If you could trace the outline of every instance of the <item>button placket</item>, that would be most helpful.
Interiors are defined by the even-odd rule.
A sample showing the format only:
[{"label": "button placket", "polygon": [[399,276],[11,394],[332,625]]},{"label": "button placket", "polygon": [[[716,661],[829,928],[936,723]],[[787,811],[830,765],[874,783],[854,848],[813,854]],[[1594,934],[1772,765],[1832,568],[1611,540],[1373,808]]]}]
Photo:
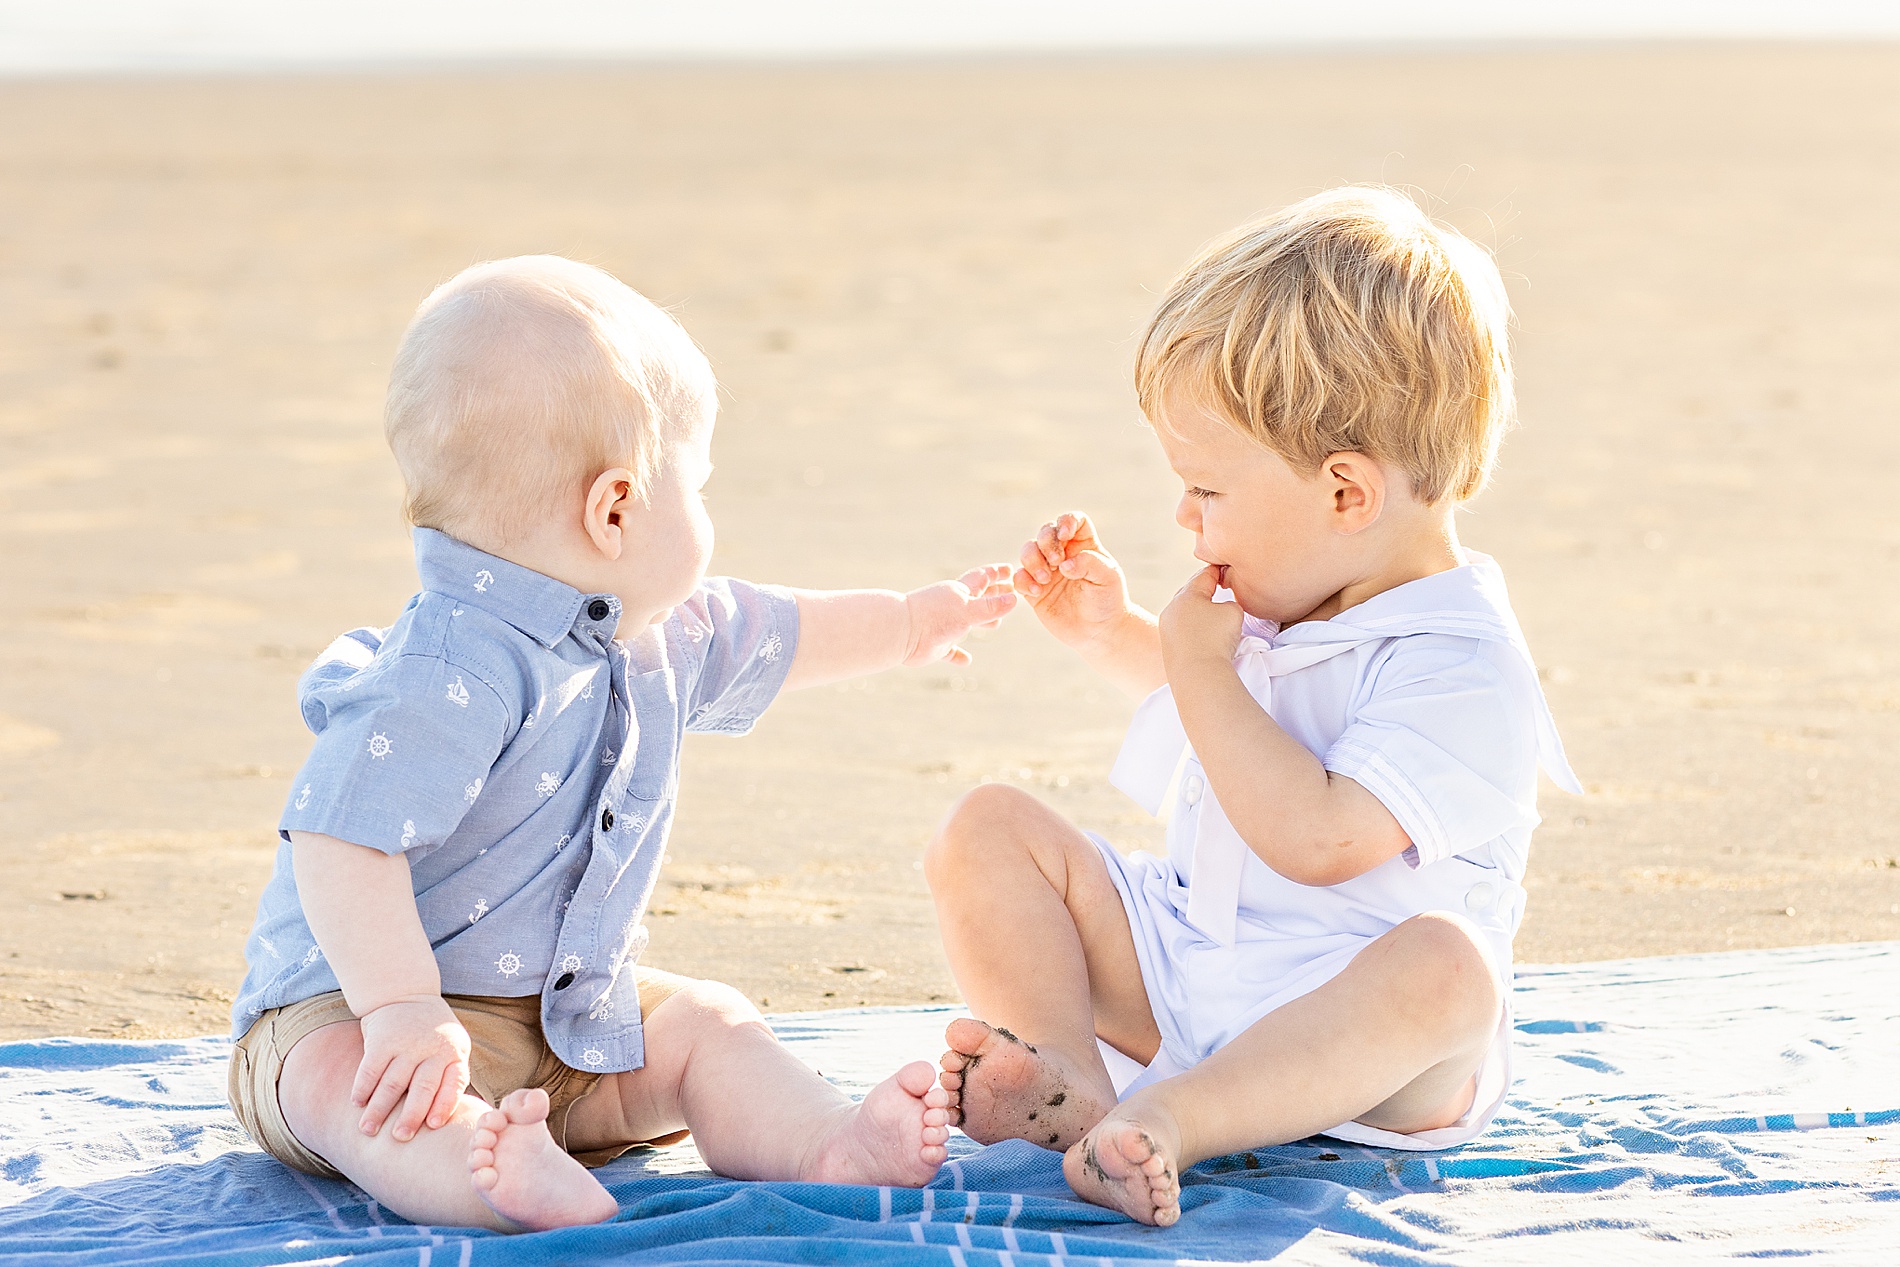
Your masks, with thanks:
[{"label": "button placket", "polygon": [[[600,918],[608,890],[620,863],[619,853],[608,840],[620,820],[613,807],[624,799],[634,763],[622,762],[610,775],[600,795],[591,850],[557,938],[557,953],[572,952],[580,954],[585,964],[598,960]],[[610,726],[618,724],[629,732],[622,740],[632,740],[631,711],[613,666],[618,649],[610,646],[607,654],[609,699],[607,705]],[[581,976],[573,972],[564,972],[549,984],[551,991],[566,992]],[[583,1010],[564,1016],[563,1024],[570,1024]],[[578,1002],[570,1006],[585,1009]],[[563,1004],[564,1014],[570,1005]]]}]

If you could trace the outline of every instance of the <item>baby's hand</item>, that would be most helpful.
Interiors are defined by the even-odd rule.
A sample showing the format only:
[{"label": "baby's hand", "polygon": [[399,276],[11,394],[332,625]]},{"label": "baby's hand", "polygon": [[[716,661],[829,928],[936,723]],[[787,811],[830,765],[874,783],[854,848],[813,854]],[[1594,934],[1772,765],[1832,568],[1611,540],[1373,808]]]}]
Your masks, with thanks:
[{"label": "baby's hand", "polygon": [[359,1019],[365,1052],[352,1088],[352,1103],[366,1108],[359,1125],[365,1135],[376,1135],[400,1100],[403,1105],[392,1126],[392,1138],[405,1143],[425,1124],[432,1130],[444,1126],[469,1081],[470,1038],[444,999],[436,998],[393,1002],[374,1008]]},{"label": "baby's hand", "polygon": [[908,649],[902,663],[909,667],[947,659],[956,666],[970,663],[971,655],[956,643],[973,629],[993,629],[1014,606],[1017,599],[1009,584],[1010,569],[1005,563],[973,568],[954,581],[940,582],[905,594],[905,605],[909,626]]},{"label": "baby's hand", "polygon": [[1192,659],[1203,658],[1231,666],[1242,636],[1244,611],[1237,602],[1215,603],[1214,596],[1222,582],[1222,568],[1208,565],[1190,578],[1160,615],[1159,623],[1164,660],[1171,683]]},{"label": "baby's hand", "polygon": [[1101,547],[1088,516],[1073,511],[1043,525],[1035,538],[1024,544],[1020,566],[1013,576],[1014,587],[1031,605],[1042,624],[1063,644],[1080,648],[1111,630],[1129,611],[1124,577],[1118,565]]}]

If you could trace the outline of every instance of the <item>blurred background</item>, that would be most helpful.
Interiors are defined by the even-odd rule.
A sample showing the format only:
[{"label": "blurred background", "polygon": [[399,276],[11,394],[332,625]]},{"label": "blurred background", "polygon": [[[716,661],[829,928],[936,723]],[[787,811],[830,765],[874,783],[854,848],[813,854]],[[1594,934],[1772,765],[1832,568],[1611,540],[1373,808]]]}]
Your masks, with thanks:
[{"label": "blurred background", "polygon": [[[391,621],[415,585],[397,479],[380,437],[380,398],[392,349],[419,298],[476,259],[551,250],[602,265],[674,311],[709,353],[725,386],[711,494],[720,572],[794,584],[911,586],[1004,558],[1051,513],[1090,510],[1144,603],[1161,604],[1193,566],[1171,511],[1178,490],[1131,401],[1132,340],[1153,300],[1200,243],[1245,218],[1343,181],[1391,182],[1498,254],[1516,305],[1522,424],[1462,531],[1501,559],[1587,796],[1546,791],[1519,957],[1551,961],[1900,937],[1900,652],[1900,245],[1900,11],[1887,4],[977,3],[934,7],[860,3],[67,3],[0,2],[0,1038],[221,1031],[284,795],[307,747],[292,688],[307,661],[341,629]],[[917,858],[952,799],[978,781],[1017,782],[1129,849],[1158,842],[1160,829],[1105,783],[1129,708],[1022,616],[973,646],[973,667],[917,670],[786,697],[750,738],[695,740],[653,924],[652,963],[734,982],[772,1010],[953,999]]]}]

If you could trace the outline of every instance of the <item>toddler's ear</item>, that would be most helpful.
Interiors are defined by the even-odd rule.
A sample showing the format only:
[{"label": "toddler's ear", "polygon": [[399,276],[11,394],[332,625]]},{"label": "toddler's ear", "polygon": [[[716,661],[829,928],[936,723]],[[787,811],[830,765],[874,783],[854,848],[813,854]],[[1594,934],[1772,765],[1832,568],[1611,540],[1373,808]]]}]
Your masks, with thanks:
[{"label": "toddler's ear", "polygon": [[1344,535],[1356,534],[1376,522],[1383,511],[1388,490],[1388,478],[1384,466],[1363,453],[1343,452],[1329,456],[1322,465],[1320,479],[1330,500],[1335,530]]},{"label": "toddler's ear", "polygon": [[618,560],[627,546],[628,520],[638,504],[634,492],[637,485],[632,472],[624,468],[613,468],[601,473],[590,486],[583,504],[583,528],[596,548],[609,561]]}]

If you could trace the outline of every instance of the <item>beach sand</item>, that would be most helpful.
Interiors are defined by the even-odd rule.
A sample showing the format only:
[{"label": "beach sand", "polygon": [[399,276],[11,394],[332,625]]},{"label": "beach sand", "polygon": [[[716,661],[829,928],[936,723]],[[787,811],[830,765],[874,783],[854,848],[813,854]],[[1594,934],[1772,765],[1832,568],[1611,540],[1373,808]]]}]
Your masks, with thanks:
[{"label": "beach sand", "polygon": [[[1518,309],[1522,424],[1463,532],[1502,561],[1587,797],[1546,791],[1519,957],[1550,961],[1900,937],[1900,628],[1900,255],[1892,231],[1900,194],[1900,47],[1742,46],[739,68],[614,68],[293,78],[137,79],[0,83],[0,963],[0,1035],[170,1035],[222,1031],[280,808],[308,742],[292,694],[300,668],[340,630],[392,620],[414,585],[396,478],[380,437],[380,394],[393,345],[428,288],[478,258],[551,250],[599,263],[679,312],[726,384],[711,496],[721,572],[807,586],[914,586],[1014,552],[1041,518],[1070,507],[1092,511],[1143,602],[1160,605],[1192,568],[1169,473],[1130,400],[1131,338],[1156,294],[1200,243],[1243,218],[1344,180],[1402,183],[1498,252]],[[1021,784],[1128,848],[1160,835],[1105,779],[1129,707],[1022,616],[976,644],[973,667],[914,670],[784,698],[751,737],[692,742],[671,858],[654,903],[651,963],[732,981],[771,1010],[953,999],[917,858],[952,799],[981,780]]]}]

